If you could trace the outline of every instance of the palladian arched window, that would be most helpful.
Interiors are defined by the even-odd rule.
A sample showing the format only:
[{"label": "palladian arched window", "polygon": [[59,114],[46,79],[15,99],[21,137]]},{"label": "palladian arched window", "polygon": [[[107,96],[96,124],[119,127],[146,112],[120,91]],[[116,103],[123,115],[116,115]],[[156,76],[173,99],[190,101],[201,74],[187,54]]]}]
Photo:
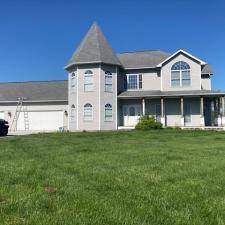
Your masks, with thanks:
[{"label": "palladian arched window", "polygon": [[113,116],[112,105],[110,104],[106,104],[105,107],[105,121],[112,121],[113,120]]},{"label": "palladian arched window", "polygon": [[86,72],[85,70],[84,79],[84,91],[93,91],[93,72],[91,70],[87,70]]},{"label": "palladian arched window", "polygon": [[93,108],[91,104],[89,103],[88,103],[84,105],[84,120],[88,121],[93,120]]},{"label": "palladian arched window", "polygon": [[191,85],[191,81],[190,66],[186,62],[180,61],[178,62],[176,62],[171,68],[171,87],[186,87]]}]

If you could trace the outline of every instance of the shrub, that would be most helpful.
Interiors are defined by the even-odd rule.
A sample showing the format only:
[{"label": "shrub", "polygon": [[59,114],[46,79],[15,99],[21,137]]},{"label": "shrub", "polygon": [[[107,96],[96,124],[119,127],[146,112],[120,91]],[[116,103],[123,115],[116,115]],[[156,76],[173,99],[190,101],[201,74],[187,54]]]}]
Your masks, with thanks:
[{"label": "shrub", "polygon": [[163,128],[162,127],[162,124],[160,122],[156,121],[156,119],[155,118],[148,115],[143,115],[145,116],[142,116],[139,120],[138,124],[135,127],[135,129],[142,130],[159,129]]}]

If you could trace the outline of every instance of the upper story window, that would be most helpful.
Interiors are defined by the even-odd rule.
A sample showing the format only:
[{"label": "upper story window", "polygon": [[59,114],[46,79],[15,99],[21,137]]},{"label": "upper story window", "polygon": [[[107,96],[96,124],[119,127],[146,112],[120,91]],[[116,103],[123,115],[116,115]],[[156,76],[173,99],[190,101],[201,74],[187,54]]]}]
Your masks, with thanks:
[{"label": "upper story window", "polygon": [[142,89],[142,74],[127,74],[125,77],[124,84],[124,88],[129,90],[130,89]]},{"label": "upper story window", "polygon": [[113,119],[112,109],[112,105],[110,104],[106,104],[105,107],[105,121],[112,121]]},{"label": "upper story window", "polygon": [[71,116],[71,122],[75,121],[76,119],[76,112],[75,105],[72,105],[71,108],[71,113],[70,118]]},{"label": "upper story window", "polygon": [[71,75],[71,92],[75,92],[76,88],[76,74],[73,72]]},{"label": "upper story window", "polygon": [[93,108],[91,104],[89,103],[88,103],[84,105],[84,120],[88,121],[93,120]]},{"label": "upper story window", "polygon": [[105,74],[105,91],[108,92],[113,92],[113,80],[112,73],[110,71],[106,71]]},{"label": "upper story window", "polygon": [[84,91],[93,91],[93,72],[91,70],[87,70],[84,75]]},{"label": "upper story window", "polygon": [[190,67],[186,62],[180,61],[174,64],[171,69],[171,87],[186,87],[191,85],[191,78],[190,71]]}]

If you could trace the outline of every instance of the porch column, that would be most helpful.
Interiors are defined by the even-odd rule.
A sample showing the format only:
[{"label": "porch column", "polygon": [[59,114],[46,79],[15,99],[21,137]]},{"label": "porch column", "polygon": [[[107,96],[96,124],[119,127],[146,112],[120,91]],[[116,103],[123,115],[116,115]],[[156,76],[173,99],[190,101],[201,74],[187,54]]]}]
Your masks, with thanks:
[{"label": "porch column", "polygon": [[184,119],[184,99],[182,96],[180,99],[180,105],[181,109],[180,107],[181,113],[181,126],[185,126]]},{"label": "porch column", "polygon": [[142,98],[142,115],[145,115],[145,98]]},{"label": "porch column", "polygon": [[223,95],[221,98],[221,116],[222,120],[221,123],[224,128],[225,126],[225,99]]},{"label": "porch column", "polygon": [[218,100],[218,105],[217,103],[218,109],[217,107],[218,116],[218,120],[217,118],[218,124],[218,126],[222,126],[222,97],[219,97]]},{"label": "porch column", "polygon": [[205,126],[204,113],[204,99],[201,95],[200,100],[200,124],[201,126]]},{"label": "porch column", "polygon": [[165,111],[164,103],[164,99],[165,98],[161,97],[161,122],[164,128],[166,126],[165,122],[165,118],[164,109]]}]

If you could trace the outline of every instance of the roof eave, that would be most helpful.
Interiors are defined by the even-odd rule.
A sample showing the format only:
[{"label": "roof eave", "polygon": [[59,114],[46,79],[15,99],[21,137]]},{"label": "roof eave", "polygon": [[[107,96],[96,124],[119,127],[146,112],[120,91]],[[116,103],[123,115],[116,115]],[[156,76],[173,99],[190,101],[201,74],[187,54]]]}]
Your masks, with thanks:
[{"label": "roof eave", "polygon": [[123,68],[123,66],[121,64],[117,63],[112,63],[101,61],[93,61],[89,62],[77,62],[71,63],[64,67],[65,70],[67,70],[72,67],[75,66],[79,65],[92,64],[105,64],[119,66]]}]

